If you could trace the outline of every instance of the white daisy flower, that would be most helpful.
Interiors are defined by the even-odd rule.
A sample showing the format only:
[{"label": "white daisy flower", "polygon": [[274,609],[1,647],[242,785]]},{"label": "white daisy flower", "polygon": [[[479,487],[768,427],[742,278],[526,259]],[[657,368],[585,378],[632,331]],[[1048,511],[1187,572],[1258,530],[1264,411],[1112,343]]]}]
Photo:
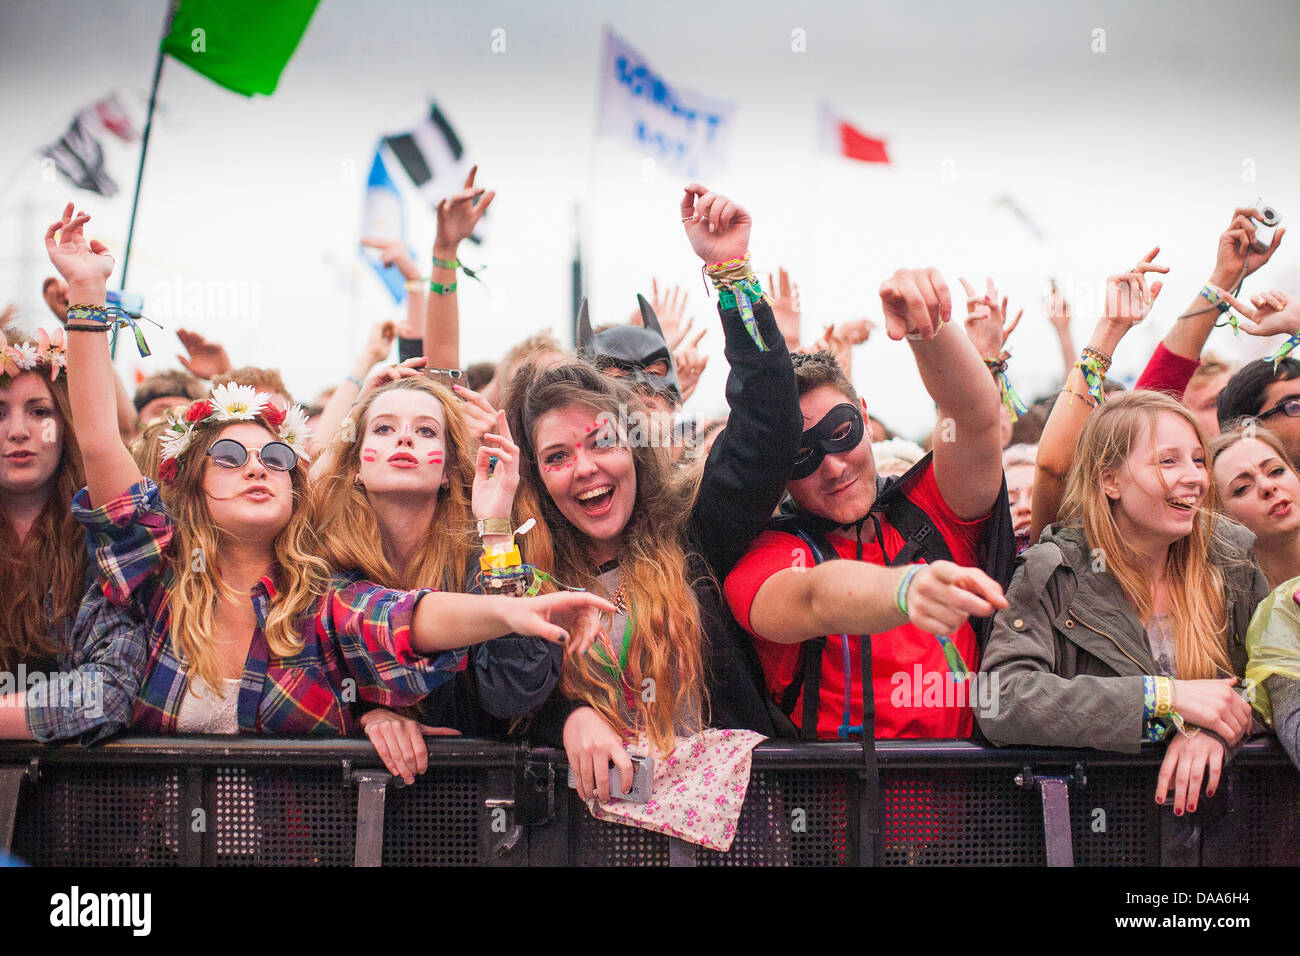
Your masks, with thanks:
[{"label": "white daisy flower", "polygon": [[37,347],[31,343],[21,343],[11,347],[10,352],[18,368],[22,370],[30,370],[36,368],[38,364]]},{"label": "white daisy flower", "polygon": [[213,388],[210,399],[217,413],[218,420],[225,421],[252,420],[263,408],[267,402],[267,394],[258,392],[251,386],[228,383]]},{"label": "white daisy flower", "polygon": [[279,430],[279,438],[290,446],[304,460],[308,459],[305,448],[310,433],[307,424],[307,416],[300,405],[294,405],[285,412],[285,418]]},{"label": "white daisy flower", "polygon": [[182,431],[167,430],[160,436],[161,454],[161,459],[178,459],[187,449],[191,442],[193,429],[187,428]]}]

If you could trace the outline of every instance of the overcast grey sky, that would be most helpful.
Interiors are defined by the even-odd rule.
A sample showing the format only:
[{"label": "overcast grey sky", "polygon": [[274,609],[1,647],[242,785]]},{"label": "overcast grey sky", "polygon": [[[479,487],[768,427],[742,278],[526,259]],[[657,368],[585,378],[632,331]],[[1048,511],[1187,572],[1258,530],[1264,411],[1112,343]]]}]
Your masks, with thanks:
[{"label": "overcast grey sky", "polygon": [[[1053,274],[1075,299],[1075,338],[1089,334],[1105,275],[1125,268],[1158,242],[1173,273],[1153,316],[1115,363],[1131,374],[1205,278],[1232,207],[1261,194],[1300,223],[1295,92],[1300,86],[1298,13],[1289,2],[882,4],[756,2],[723,19],[698,3],[602,4],[581,2],[440,4],[323,0],[274,96],[246,101],[171,60],[165,66],[132,257],[130,283],[168,332],[153,331],[155,360],[124,359],[124,370],[172,365],[178,324],[223,339],[238,364],[277,364],[302,400],[345,374],[370,322],[399,314],[356,252],[365,177],[377,137],[410,128],[436,97],[481,165],[480,183],[498,190],[489,241],[466,256],[488,262],[488,290],[462,285],[462,361],[494,358],[511,342],[545,325],[567,331],[575,204],[579,207],[589,291],[596,320],[623,318],[653,275],[687,286],[698,322],[712,313],[677,215],[681,178],[648,168],[635,150],[593,139],[602,24],[610,24],[671,82],[737,103],[727,170],[707,184],[733,196],[754,214],[753,256],[760,271],[785,263],[802,287],[805,333],[857,315],[879,318],[878,284],[898,266],[937,265],[951,284],[992,274],[1028,317],[1014,337],[1013,381],[1030,397],[1048,387],[1060,364],[1038,302]],[[41,246],[42,229],[74,191],[62,182],[43,182],[35,149],[58,136],[76,110],[115,88],[140,121],[166,5],[164,1],[9,2],[0,9],[0,95],[7,134],[0,143],[0,300],[20,302],[28,323],[42,322],[38,280],[50,271]],[[878,415],[905,432],[922,433],[932,415],[903,345],[880,337],[858,350],[854,377]],[[888,168],[853,163],[817,153],[817,104],[823,99],[861,129],[887,138],[893,162]],[[95,217],[93,232],[120,250],[125,238],[137,153],[106,143],[120,196],[74,195]],[[693,406],[701,415],[722,407],[721,334],[704,338],[716,355]],[[1295,248],[1285,246],[1255,285],[1300,288]],[[1008,195],[1043,228],[1041,241],[995,201]],[[410,237],[423,255],[432,241],[432,217],[416,219]],[[490,49],[495,28],[505,29],[505,52]],[[804,31],[805,51],[791,49],[794,30]],[[184,292],[203,293],[185,313]],[[1217,332],[1214,347],[1240,349]]]}]

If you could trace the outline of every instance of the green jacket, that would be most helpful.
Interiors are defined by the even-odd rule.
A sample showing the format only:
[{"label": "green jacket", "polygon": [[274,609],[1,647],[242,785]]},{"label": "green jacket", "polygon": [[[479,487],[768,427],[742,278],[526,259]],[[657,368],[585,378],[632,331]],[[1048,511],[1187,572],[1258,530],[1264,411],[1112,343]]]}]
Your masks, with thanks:
[{"label": "green jacket", "polygon": [[[975,710],[982,732],[996,745],[1084,747],[1136,753],[1143,740],[1143,676],[1158,673],[1145,629],[1113,576],[1093,569],[1094,557],[1081,529],[1048,526],[1038,543],[1022,555],[1007,593],[1008,608],[997,614],[981,667],[982,680],[998,679],[989,691],[996,705]],[[1270,592],[1265,578],[1252,556],[1253,535],[1236,523],[1220,517],[1209,558],[1223,572],[1228,620],[1228,650],[1235,674],[1244,676],[1247,657],[1244,640],[1254,607]]]}]

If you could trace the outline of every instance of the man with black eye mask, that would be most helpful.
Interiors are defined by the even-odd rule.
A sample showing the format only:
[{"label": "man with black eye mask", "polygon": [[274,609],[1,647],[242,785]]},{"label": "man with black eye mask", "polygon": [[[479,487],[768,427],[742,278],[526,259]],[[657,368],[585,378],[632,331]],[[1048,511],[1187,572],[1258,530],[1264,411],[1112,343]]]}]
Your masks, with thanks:
[{"label": "man with black eye mask", "polygon": [[[830,354],[793,355],[804,430],[780,514],[727,576],[724,591],[735,617],[754,639],[770,696],[804,739],[843,739],[864,734],[863,669],[869,671],[874,707],[867,709],[867,733],[876,737],[964,738],[972,735],[979,647],[971,619],[988,618],[1005,603],[1003,593],[1015,552],[1002,475],[998,390],[978,352],[963,333],[948,322],[951,305],[946,285],[935,270],[900,270],[880,288],[890,339],[908,340],[924,384],[941,411],[934,450],[901,478],[878,482],[865,406]],[[1001,583],[979,569],[1000,565]]]}]

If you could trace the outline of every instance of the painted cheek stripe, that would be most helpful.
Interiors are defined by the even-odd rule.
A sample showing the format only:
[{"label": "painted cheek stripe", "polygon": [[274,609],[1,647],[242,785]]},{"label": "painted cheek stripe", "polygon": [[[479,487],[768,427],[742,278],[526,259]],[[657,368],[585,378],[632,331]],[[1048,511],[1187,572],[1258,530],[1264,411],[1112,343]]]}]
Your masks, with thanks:
[{"label": "painted cheek stripe", "polygon": [[428,453],[427,460],[429,464],[443,464],[443,453],[439,451],[432,451]]},{"label": "painted cheek stripe", "polygon": [[363,448],[361,458],[363,462],[372,463],[377,460],[377,452],[375,449],[367,448]]}]

